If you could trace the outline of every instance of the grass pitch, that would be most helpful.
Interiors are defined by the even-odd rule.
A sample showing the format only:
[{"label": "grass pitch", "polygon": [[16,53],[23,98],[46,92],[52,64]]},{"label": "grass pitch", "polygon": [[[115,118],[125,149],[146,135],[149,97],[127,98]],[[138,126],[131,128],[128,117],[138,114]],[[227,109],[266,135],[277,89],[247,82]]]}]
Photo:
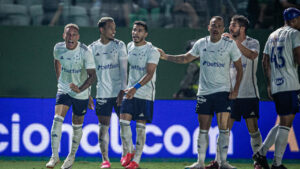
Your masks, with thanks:
[{"label": "grass pitch", "polygon": [[[27,159],[21,158],[23,159],[16,159],[8,158],[4,159],[0,157],[0,169],[46,169],[45,165],[49,159],[44,158],[42,159],[33,159],[31,158]],[[140,169],[184,169],[185,166],[192,164],[194,159],[148,159],[140,163]],[[97,161],[100,159],[94,160],[96,159],[78,159],[73,165],[72,169],[100,169],[100,162]],[[249,158],[249,160],[232,160],[231,164],[235,166],[239,169],[253,169],[252,162]],[[285,160],[284,162],[285,166],[289,169],[300,169],[300,160]],[[124,169],[120,164],[119,159],[114,159],[112,163],[112,169]],[[59,169],[63,162],[62,158],[61,161],[54,169]]]}]

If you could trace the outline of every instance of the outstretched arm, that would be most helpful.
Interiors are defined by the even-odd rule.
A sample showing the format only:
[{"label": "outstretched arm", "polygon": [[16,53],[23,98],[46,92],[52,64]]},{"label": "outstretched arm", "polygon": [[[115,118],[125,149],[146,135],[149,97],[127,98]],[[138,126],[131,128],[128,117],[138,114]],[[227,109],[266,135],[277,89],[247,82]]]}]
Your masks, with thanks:
[{"label": "outstretched arm", "polygon": [[169,55],[165,53],[162,49],[158,49],[158,50],[160,53],[160,58],[164,60],[170,61],[175,63],[179,63],[183,64],[191,62],[195,59],[198,58],[194,56],[189,53],[178,55]]}]

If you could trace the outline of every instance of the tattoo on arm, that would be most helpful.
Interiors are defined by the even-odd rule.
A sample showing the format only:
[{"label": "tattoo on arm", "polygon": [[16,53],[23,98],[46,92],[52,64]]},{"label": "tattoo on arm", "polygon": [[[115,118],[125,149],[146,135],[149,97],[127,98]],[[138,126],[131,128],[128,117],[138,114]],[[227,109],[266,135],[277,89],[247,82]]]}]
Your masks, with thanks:
[{"label": "tattoo on arm", "polygon": [[80,91],[82,91],[86,89],[92,85],[96,78],[96,76],[95,69],[87,69],[88,77],[85,82],[84,82],[82,86],[79,87]]}]

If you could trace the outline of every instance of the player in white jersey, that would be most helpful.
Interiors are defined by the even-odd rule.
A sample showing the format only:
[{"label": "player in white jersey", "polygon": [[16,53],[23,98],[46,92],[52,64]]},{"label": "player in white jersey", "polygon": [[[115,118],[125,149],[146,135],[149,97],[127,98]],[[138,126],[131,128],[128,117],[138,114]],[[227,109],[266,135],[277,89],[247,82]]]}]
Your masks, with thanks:
[{"label": "player in white jersey", "polygon": [[93,57],[87,46],[79,42],[79,27],[74,24],[67,24],[64,29],[63,37],[65,41],[57,43],[54,48],[54,60],[56,76],[58,81],[58,89],[56,97],[55,114],[51,131],[51,139],[52,155],[49,162],[46,165],[47,168],[54,168],[59,161],[58,149],[59,149],[62,130],[62,125],[67,112],[72,105],[72,112],[73,110],[72,121],[73,132],[72,139],[71,151],[68,155],[61,168],[63,169],[67,168],[71,168],[75,160],[75,156],[82,136],[82,124],[87,110],[89,93],[88,89],[94,81],[96,77],[95,72],[95,65]]},{"label": "player in white jersey", "polygon": [[[226,36],[235,41],[241,53],[241,58],[243,69],[243,78],[242,78],[237,98],[232,101],[232,107],[231,116],[229,119],[229,131],[232,128],[234,121],[241,121],[241,116],[245,119],[246,123],[251,139],[250,141],[252,149],[255,154],[263,141],[259,130],[257,121],[259,117],[259,96],[257,82],[256,74],[258,61],[258,57],[260,48],[259,43],[257,40],[247,36],[246,34],[249,24],[249,20],[244,16],[240,15],[236,15],[231,18],[231,20],[229,28],[230,34],[226,33],[222,34]],[[207,169],[218,169],[218,163],[220,163],[220,156],[219,151],[217,146],[217,152],[215,161],[212,161],[210,165],[205,167]],[[236,70],[233,64],[231,64],[230,68],[231,82],[233,87],[235,84],[236,74]],[[254,169],[259,169],[262,167],[255,163],[254,165]]]},{"label": "player in white jersey", "polygon": [[285,25],[275,31],[269,36],[264,49],[263,62],[264,72],[268,81],[268,91],[270,98],[274,100],[277,114],[279,115],[280,122],[271,129],[262,145],[259,149],[258,152],[253,155],[253,159],[255,160],[266,169],[270,168],[266,159],[267,150],[275,143],[274,160],[271,169],[287,169],[282,163],[282,160],[287,144],[289,132],[296,114],[299,110],[299,101],[300,97],[299,92],[300,87],[297,70],[300,63],[300,31],[300,10],[293,8],[287,8],[284,12]]},{"label": "player in white jersey", "polygon": [[[122,143],[129,151],[126,155],[124,160],[121,165],[127,168],[125,169],[134,169],[138,168],[146,138],[145,131],[146,127],[146,123],[151,123],[153,115],[153,105],[155,97],[156,68],[159,61],[160,55],[156,47],[154,47],[151,43],[146,41],[145,39],[148,35],[148,31],[146,23],[142,21],[135,21],[133,26],[132,33],[132,41],[127,45],[129,68],[129,73],[128,86],[127,86],[125,98],[122,103],[120,114],[120,119],[121,135]],[[131,120],[136,120],[136,131],[137,135],[136,140],[136,150],[135,155],[131,147],[132,143],[132,136],[130,124]]]},{"label": "player in white jersey", "polygon": [[[190,166],[185,167],[188,169],[197,168],[204,169],[205,167],[204,161],[208,144],[208,133],[214,113],[216,112],[219,130],[219,139],[218,137],[221,161],[220,168],[222,169],[233,168],[226,161],[229,142],[229,137],[228,120],[230,116],[231,107],[230,106],[230,99],[234,99],[237,97],[240,83],[242,76],[242,67],[239,50],[235,42],[227,37],[222,37],[224,30],[224,22],[222,17],[218,16],[213,16],[208,26],[208,31],[210,32],[210,36],[205,37],[198,40],[190,51],[185,54],[177,55],[170,55],[166,54],[161,50],[159,49],[162,59],[178,63],[187,63],[192,61],[195,59],[200,57],[200,69],[199,86],[197,96],[197,104],[196,111],[200,125],[198,140],[198,161]],[[233,61],[237,71],[236,82],[234,87],[231,91],[230,77],[229,73],[231,61]]]},{"label": "player in white jersey", "polygon": [[110,17],[103,17],[98,21],[98,26],[100,33],[100,39],[92,43],[89,47],[94,57],[96,68],[97,81],[96,108],[96,113],[98,117],[99,123],[99,144],[102,156],[102,161],[101,168],[110,168],[111,166],[108,155],[108,150],[109,136],[108,131],[113,107],[119,118],[119,110],[127,83],[127,55],[126,46],[123,41],[118,40],[114,38],[116,31],[115,29],[116,27],[114,20]]}]

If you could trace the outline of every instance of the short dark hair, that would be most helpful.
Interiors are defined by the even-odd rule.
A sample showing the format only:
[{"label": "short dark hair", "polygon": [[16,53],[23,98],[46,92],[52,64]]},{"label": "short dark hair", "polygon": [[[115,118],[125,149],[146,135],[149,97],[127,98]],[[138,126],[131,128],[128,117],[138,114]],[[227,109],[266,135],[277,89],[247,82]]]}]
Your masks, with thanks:
[{"label": "short dark hair", "polygon": [[148,27],[146,23],[147,22],[141,21],[136,21],[135,20],[134,25],[138,25],[143,26],[146,32],[148,32]]},{"label": "short dark hair", "polygon": [[237,22],[238,22],[239,25],[245,27],[245,32],[246,32],[249,26],[250,22],[249,21],[245,16],[241,15],[234,15],[231,20]]},{"label": "short dark hair", "polygon": [[98,22],[98,28],[104,27],[105,26],[107,22],[114,22],[114,19],[111,17],[102,17]]},{"label": "short dark hair", "polygon": [[214,16],[209,20],[211,21],[213,19],[219,20],[223,22],[224,25],[224,20],[222,16]]}]

